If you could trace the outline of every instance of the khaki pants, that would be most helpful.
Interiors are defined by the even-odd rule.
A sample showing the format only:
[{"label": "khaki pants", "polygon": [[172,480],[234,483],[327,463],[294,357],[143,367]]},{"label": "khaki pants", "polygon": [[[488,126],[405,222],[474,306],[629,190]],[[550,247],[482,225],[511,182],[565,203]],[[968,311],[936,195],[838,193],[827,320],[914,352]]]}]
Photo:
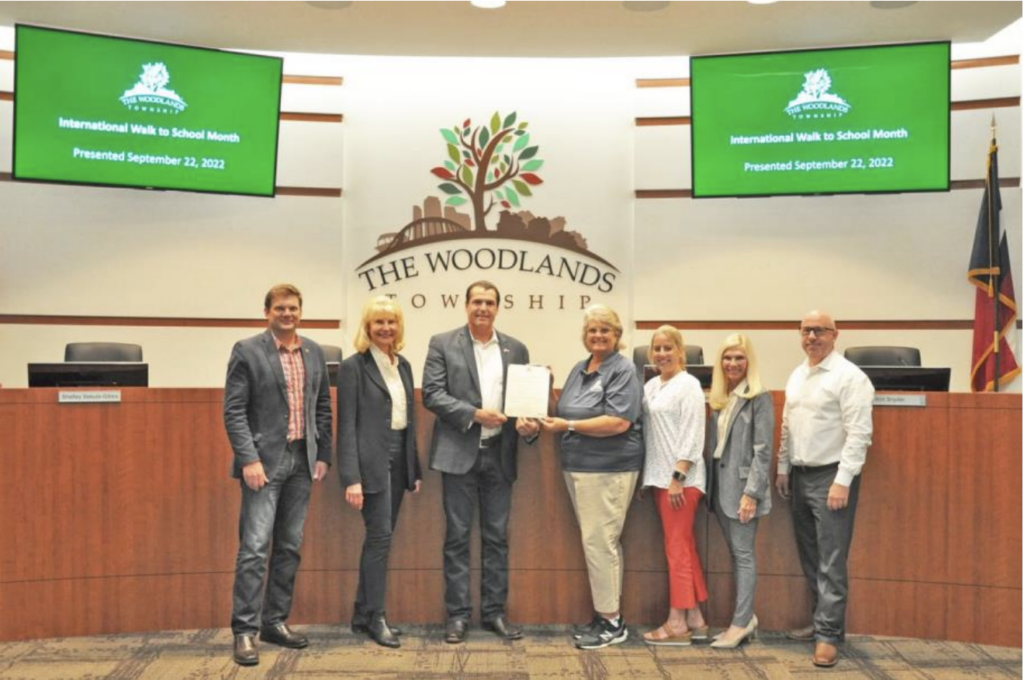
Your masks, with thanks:
[{"label": "khaki pants", "polygon": [[563,472],[580,528],[583,547],[587,563],[594,609],[601,614],[619,612],[624,571],[624,556],[620,538],[639,475],[639,471],[602,473],[590,472]]}]

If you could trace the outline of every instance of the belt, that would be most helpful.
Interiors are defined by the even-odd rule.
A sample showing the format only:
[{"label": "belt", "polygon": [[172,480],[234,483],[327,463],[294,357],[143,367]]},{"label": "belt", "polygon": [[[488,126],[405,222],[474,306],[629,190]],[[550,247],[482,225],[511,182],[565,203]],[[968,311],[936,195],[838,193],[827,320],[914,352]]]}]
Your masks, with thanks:
[{"label": "belt", "polygon": [[798,471],[802,473],[808,473],[821,472],[838,469],[839,462],[832,463],[818,466],[794,465],[792,463],[790,467],[791,471]]},{"label": "belt", "polygon": [[287,448],[296,451],[305,451],[307,442],[305,438],[301,439],[298,439],[287,442]]},{"label": "belt", "polygon": [[490,437],[486,438],[480,440],[479,448],[482,449],[492,448],[498,446],[501,441],[501,435],[495,435]]}]

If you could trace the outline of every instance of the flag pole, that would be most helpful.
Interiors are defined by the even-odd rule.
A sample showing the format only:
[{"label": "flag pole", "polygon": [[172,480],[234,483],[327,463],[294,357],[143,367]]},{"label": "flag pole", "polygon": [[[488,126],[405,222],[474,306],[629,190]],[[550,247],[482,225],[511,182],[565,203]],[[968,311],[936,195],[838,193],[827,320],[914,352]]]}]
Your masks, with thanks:
[{"label": "flag pole", "polygon": [[995,196],[999,186],[993,186],[993,180],[998,181],[992,166],[993,156],[997,149],[996,140],[996,122],[994,112],[991,119],[991,143],[989,157],[989,170],[986,180],[988,186],[987,199],[991,272],[989,284],[994,285],[993,301],[994,305],[994,333],[993,350],[995,362],[994,392],[1000,392],[1000,337],[1001,329],[1000,318],[1001,256],[1000,230],[995,205]]}]

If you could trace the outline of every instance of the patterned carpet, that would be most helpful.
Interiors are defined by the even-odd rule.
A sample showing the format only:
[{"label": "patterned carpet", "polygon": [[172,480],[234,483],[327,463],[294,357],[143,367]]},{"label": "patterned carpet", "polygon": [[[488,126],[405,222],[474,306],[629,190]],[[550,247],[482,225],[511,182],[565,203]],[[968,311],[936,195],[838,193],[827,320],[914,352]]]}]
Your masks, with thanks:
[{"label": "patterned carpet", "polygon": [[736,651],[717,651],[700,644],[689,648],[648,648],[639,639],[639,631],[631,629],[629,642],[599,651],[581,652],[572,647],[566,628],[559,627],[528,627],[526,639],[509,644],[474,628],[466,645],[445,645],[441,626],[410,627],[401,650],[387,650],[335,626],[298,626],[311,638],[310,648],[300,651],[283,650],[271,645],[260,645],[261,665],[244,669],[231,662],[231,631],[218,629],[41,640],[0,643],[0,680],[149,679],[185,680],[222,679],[314,680],[321,678],[405,678],[427,680],[445,678],[558,679],[672,679],[720,678],[729,680],[821,677],[915,680],[958,678],[1022,678],[1022,649],[948,642],[860,636],[849,637],[839,666],[819,671],[810,664],[811,644],[788,641],[779,634],[763,633],[757,640]]}]

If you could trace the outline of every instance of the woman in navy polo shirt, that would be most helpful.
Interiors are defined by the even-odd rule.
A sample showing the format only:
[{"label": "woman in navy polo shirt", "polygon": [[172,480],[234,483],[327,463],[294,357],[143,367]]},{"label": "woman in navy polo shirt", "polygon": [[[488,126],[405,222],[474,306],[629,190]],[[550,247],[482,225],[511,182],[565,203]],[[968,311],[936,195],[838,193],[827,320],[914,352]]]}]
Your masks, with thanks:
[{"label": "woman in navy polo shirt", "polygon": [[556,417],[543,419],[542,426],[548,431],[561,433],[561,461],[567,486],[580,528],[586,558],[595,614],[592,622],[575,630],[576,646],[582,649],[596,649],[624,642],[629,634],[619,610],[624,567],[620,536],[644,459],[643,437],[640,428],[643,392],[633,364],[620,353],[623,328],[618,315],[606,305],[594,305],[585,310],[582,340],[590,355],[571,370],[559,399]]}]

